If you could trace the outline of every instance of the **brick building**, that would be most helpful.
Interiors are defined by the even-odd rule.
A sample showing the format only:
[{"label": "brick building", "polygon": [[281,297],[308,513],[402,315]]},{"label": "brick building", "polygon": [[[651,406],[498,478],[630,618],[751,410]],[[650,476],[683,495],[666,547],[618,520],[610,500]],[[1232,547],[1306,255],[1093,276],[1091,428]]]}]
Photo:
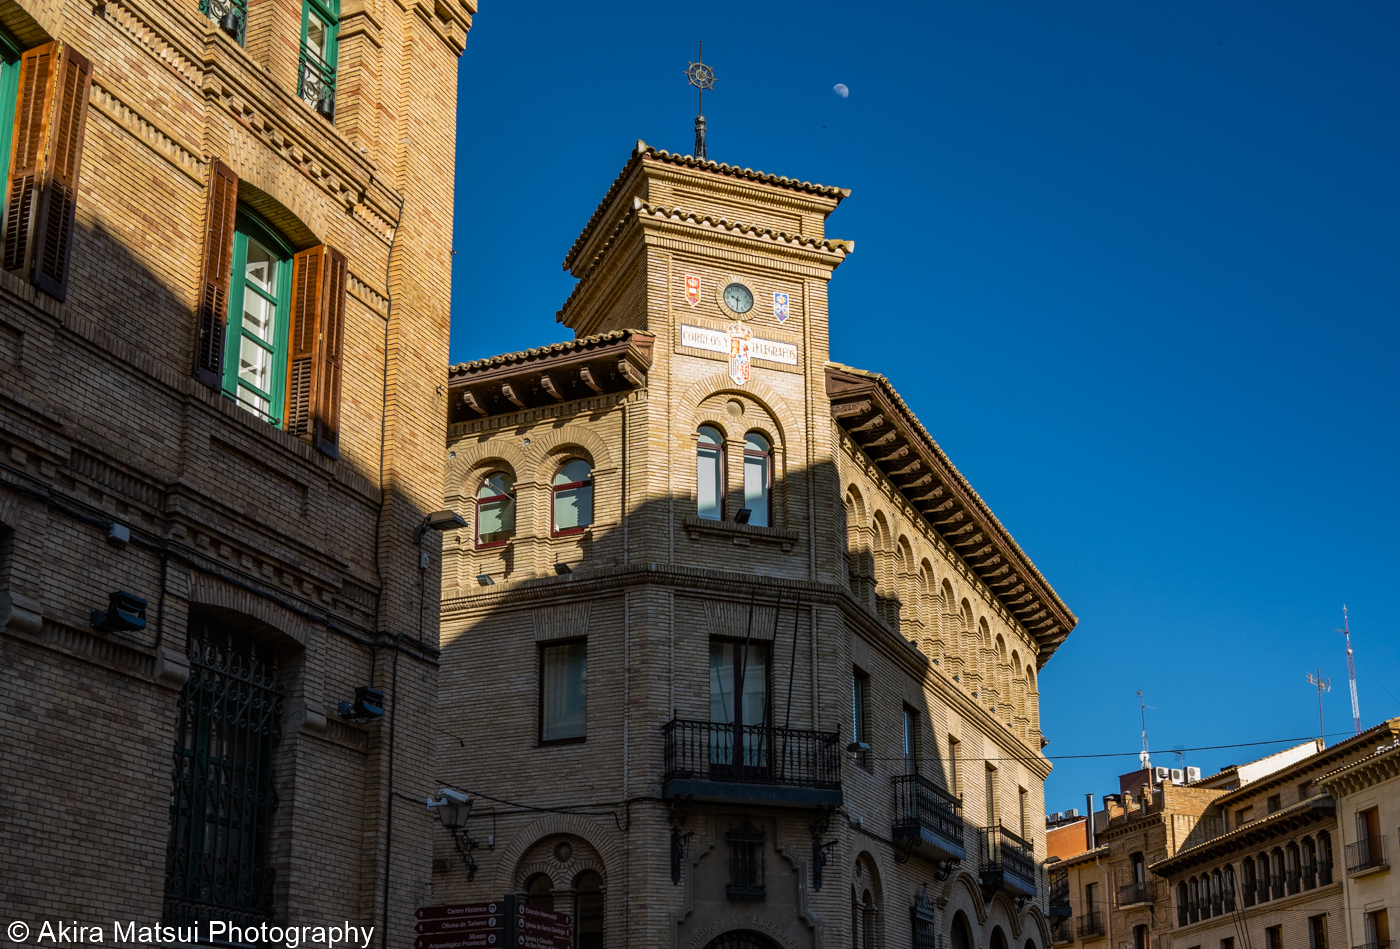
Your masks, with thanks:
[{"label": "brick building", "polygon": [[1400,924],[1400,873],[1392,871],[1394,841],[1400,838],[1400,739],[1381,743],[1371,754],[1362,756],[1316,778],[1314,782],[1337,801],[1337,820],[1343,837],[1344,903],[1346,910],[1347,945],[1359,949],[1382,949],[1391,943],[1392,915]]},{"label": "brick building", "polygon": [[[430,887],[430,820],[394,794],[425,795],[436,698],[437,648],[438,533],[415,531],[442,500],[441,445],[444,430],[457,68],[476,0],[417,3],[232,0],[20,0],[0,6],[0,159],[6,162],[0,291],[0,696],[0,918],[154,923],[355,921],[383,945],[408,946],[411,912]],[[382,721],[362,700],[353,720],[337,713],[364,686],[388,693]],[[383,920],[402,922],[384,941]]]},{"label": "brick building", "polygon": [[572,917],[578,947],[924,947],[1044,949],[1049,933],[1044,912],[1043,778],[1036,677],[1076,620],[884,377],[829,361],[827,284],[853,245],[826,236],[826,220],[847,191],[638,146],[564,261],[579,281],[558,315],[574,340],[451,367],[446,500],[469,524],[448,536],[444,556],[443,649],[436,776],[473,802],[465,828],[438,831],[433,902],[448,903],[514,893]]}]

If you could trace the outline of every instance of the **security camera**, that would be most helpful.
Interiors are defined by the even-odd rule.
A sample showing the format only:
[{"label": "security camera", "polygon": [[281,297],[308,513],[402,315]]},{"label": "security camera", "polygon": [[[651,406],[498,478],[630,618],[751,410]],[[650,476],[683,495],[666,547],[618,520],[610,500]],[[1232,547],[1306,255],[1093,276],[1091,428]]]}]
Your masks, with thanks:
[{"label": "security camera", "polygon": [[427,807],[432,808],[447,805],[459,805],[468,803],[470,799],[467,795],[452,789],[443,788],[439,790],[434,798],[430,798],[427,802]]}]

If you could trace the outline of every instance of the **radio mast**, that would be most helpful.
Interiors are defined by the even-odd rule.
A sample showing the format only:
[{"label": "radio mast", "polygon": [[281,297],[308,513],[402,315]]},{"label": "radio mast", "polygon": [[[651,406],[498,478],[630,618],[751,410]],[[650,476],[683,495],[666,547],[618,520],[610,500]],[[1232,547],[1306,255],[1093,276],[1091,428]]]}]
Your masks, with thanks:
[{"label": "radio mast", "polygon": [[1322,694],[1331,689],[1330,680],[1322,677],[1318,667],[1316,674],[1310,673],[1305,673],[1306,680],[1317,688],[1318,696],[1319,722],[1320,736],[1319,740],[1322,748],[1326,748],[1325,737],[1325,730],[1322,705]]},{"label": "radio mast", "polygon": [[1353,653],[1349,636],[1349,625],[1345,603],[1343,607],[1344,621],[1344,628],[1336,631],[1343,632],[1346,637],[1346,649],[1351,705],[1354,728],[1354,734],[1360,734],[1362,730],[1359,708]]}]

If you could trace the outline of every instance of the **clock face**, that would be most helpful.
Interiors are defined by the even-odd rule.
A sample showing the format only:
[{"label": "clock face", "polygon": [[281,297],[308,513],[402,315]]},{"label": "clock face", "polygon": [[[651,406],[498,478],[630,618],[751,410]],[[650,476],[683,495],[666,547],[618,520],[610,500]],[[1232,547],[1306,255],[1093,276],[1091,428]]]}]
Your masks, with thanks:
[{"label": "clock face", "polygon": [[740,314],[746,313],[752,308],[754,301],[752,293],[743,283],[732,282],[723,289],[723,300],[726,306],[734,312]]}]

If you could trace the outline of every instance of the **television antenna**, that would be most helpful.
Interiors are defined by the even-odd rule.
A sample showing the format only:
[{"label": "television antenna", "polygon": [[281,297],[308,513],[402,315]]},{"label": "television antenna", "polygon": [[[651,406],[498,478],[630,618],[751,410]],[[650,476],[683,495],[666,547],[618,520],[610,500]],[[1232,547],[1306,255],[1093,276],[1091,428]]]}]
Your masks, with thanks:
[{"label": "television antenna", "polygon": [[1357,691],[1353,652],[1350,642],[1347,608],[1344,603],[1343,607],[1344,621],[1344,627],[1334,631],[1343,632],[1346,637],[1346,649],[1351,706],[1353,718],[1354,734],[1359,735],[1362,730]]},{"label": "television antenna", "polygon": [[1306,680],[1316,687],[1318,695],[1319,723],[1320,745],[1325,749],[1325,731],[1323,720],[1322,695],[1331,688],[1330,680],[1322,677],[1318,667],[1316,674],[1310,673],[1305,673]]},{"label": "television antenna", "polygon": [[1140,710],[1142,725],[1142,734],[1143,748],[1140,754],[1140,762],[1142,769],[1147,770],[1151,768],[1148,739],[1145,720],[1145,710],[1150,707],[1145,705],[1144,694],[1142,690],[1138,690],[1134,693],[1138,695],[1140,702]]},{"label": "television antenna", "polygon": [[699,91],[698,110],[695,126],[695,142],[694,157],[706,160],[706,124],[703,112],[703,91],[713,88],[716,78],[713,68],[703,63],[703,40],[699,45],[699,53],[697,61],[688,63],[686,74],[690,85],[697,87]]}]

